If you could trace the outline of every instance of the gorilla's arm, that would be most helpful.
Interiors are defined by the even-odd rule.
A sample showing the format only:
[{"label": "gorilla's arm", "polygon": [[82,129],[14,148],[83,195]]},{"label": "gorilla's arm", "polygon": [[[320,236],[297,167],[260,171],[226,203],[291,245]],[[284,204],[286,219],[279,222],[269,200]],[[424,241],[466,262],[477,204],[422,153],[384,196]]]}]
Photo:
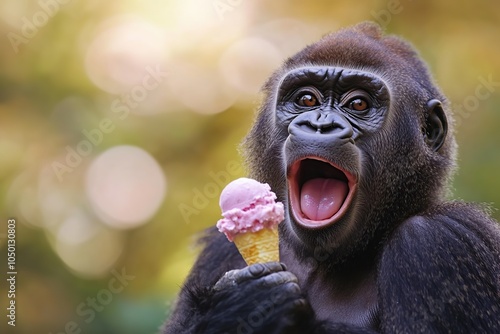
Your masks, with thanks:
[{"label": "gorilla's arm", "polygon": [[276,262],[246,266],[234,245],[228,242],[223,234],[211,228],[204,239],[205,246],[182,289],[175,309],[162,332],[166,334],[199,333],[209,334],[238,333],[285,333],[289,334],[310,333],[322,334],[333,333],[354,333],[365,334],[376,333],[370,330],[348,325],[316,321],[312,309],[302,294],[295,275],[288,271],[284,265]]},{"label": "gorilla's arm", "polygon": [[228,242],[225,236],[212,227],[202,241],[205,246],[191,272],[182,289],[175,309],[164,329],[164,334],[199,333],[210,334],[237,333],[302,333],[308,328],[311,318],[311,311],[307,302],[303,299],[295,276],[279,263],[258,264],[247,267],[233,243]]},{"label": "gorilla's arm", "polygon": [[388,333],[433,333],[437,332],[470,333],[500,333],[500,232],[498,224],[470,205],[453,203],[436,208],[429,214],[409,219],[400,226],[384,251],[380,269],[379,285],[382,313],[382,331]]}]

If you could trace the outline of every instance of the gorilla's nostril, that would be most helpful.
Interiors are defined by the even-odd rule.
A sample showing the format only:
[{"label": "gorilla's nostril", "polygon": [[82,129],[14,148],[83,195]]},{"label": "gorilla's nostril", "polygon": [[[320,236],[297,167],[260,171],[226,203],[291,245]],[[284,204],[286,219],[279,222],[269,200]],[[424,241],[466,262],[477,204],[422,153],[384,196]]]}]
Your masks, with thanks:
[{"label": "gorilla's nostril", "polygon": [[329,122],[324,122],[317,125],[318,131],[318,132],[323,133],[328,133],[340,127],[341,126],[337,124],[333,121]]},{"label": "gorilla's nostril", "polygon": [[292,128],[296,128],[299,132],[310,133],[317,133],[319,130],[311,120],[306,119],[304,120],[294,122],[290,125]]}]

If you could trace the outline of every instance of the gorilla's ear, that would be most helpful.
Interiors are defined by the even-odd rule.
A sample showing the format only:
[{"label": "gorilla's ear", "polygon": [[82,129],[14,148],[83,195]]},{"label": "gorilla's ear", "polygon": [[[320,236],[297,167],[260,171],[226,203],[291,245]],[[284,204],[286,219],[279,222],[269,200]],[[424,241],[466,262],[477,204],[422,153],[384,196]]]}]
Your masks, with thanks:
[{"label": "gorilla's ear", "polygon": [[428,110],[424,133],[426,143],[433,151],[438,151],[443,144],[445,140],[447,134],[448,126],[447,119],[443,109],[440,101],[436,99],[433,99],[428,102],[427,107]]}]

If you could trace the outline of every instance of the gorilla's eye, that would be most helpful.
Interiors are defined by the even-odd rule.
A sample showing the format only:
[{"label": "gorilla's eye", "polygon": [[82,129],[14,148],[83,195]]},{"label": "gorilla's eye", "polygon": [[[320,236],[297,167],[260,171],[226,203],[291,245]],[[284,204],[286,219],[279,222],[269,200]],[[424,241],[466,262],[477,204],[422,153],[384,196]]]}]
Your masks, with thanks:
[{"label": "gorilla's eye", "polygon": [[372,101],[369,94],[365,91],[360,89],[355,90],[351,91],[346,94],[342,97],[340,102],[343,108],[350,110],[354,112],[365,112],[372,107]]},{"label": "gorilla's eye", "polygon": [[361,98],[356,98],[349,103],[349,108],[356,111],[364,111],[368,109],[369,107],[369,105],[367,101]]},{"label": "gorilla's eye", "polygon": [[318,106],[319,104],[319,100],[314,93],[310,92],[303,92],[298,95],[295,100],[295,103],[300,106],[307,107],[311,107]]},{"label": "gorilla's eye", "polygon": [[318,102],[315,96],[311,94],[306,93],[302,95],[300,95],[297,99],[297,104],[301,106],[312,107],[317,105],[318,103]]}]

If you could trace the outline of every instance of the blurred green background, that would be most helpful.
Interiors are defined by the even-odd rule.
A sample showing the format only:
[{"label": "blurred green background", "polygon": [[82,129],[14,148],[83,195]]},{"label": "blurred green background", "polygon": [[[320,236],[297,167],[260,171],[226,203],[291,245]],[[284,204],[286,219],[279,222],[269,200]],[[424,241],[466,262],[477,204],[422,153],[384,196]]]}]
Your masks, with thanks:
[{"label": "blurred green background", "polygon": [[[500,179],[497,175],[500,163],[500,2],[492,0],[468,1],[393,0],[387,1],[249,1],[225,0],[139,1],[3,0],[0,4],[0,222],[0,244],[2,263],[0,332],[5,333],[155,333],[168,314],[173,301],[196,255],[195,237],[203,228],[213,225],[219,217],[218,196],[225,182],[245,174],[238,153],[238,144],[248,130],[260,98],[259,89],[266,77],[288,56],[333,30],[365,20],[378,21],[388,33],[399,34],[417,46],[456,111],[460,169],[454,184],[453,197],[500,206]],[[7,326],[7,219],[16,219],[16,327]]]}]

